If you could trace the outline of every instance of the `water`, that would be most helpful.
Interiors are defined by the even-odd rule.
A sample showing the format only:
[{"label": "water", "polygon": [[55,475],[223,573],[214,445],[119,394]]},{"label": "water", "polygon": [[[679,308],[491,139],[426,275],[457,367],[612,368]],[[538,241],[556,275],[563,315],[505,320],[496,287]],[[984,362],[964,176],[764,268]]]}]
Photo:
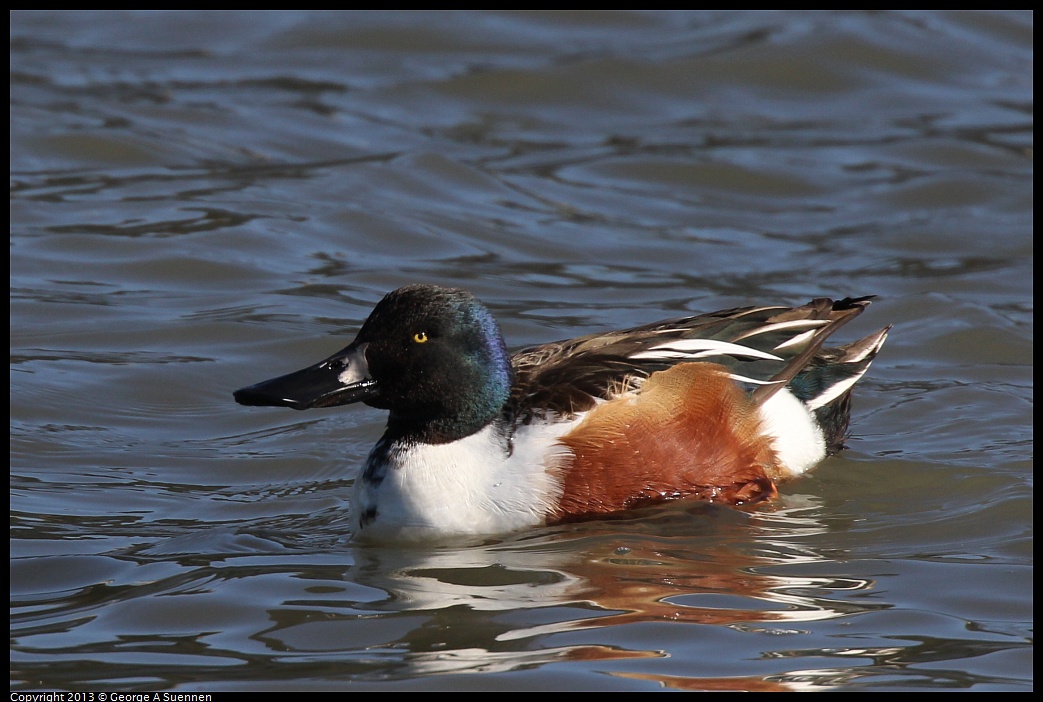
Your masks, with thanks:
[{"label": "water", "polygon": [[[1032,14],[1027,12],[365,13],[13,12],[11,18],[11,683],[15,690],[450,689],[1028,690],[1032,688]],[[389,548],[351,544],[344,516],[355,472],[382,429],[382,413],[362,407],[299,413],[236,406],[231,390],[316,361],[345,344],[384,292],[412,281],[468,287],[489,304],[513,347],[743,304],[808,301],[811,297],[879,294],[872,308],[838,336],[847,341],[893,322],[893,335],[856,394],[850,449],[784,489],[779,503],[749,512],[680,503],[617,520],[543,529],[472,545]]]}]

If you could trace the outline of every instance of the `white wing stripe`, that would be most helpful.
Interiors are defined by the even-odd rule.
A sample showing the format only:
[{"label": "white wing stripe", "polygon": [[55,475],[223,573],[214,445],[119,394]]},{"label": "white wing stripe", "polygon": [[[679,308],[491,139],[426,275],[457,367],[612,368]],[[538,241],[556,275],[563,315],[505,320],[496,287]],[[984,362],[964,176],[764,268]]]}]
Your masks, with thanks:
[{"label": "white wing stripe", "polygon": [[735,374],[729,374],[729,377],[734,380],[740,382],[757,385],[772,385],[779,384],[783,381],[761,380]]},{"label": "white wing stripe", "polygon": [[818,396],[810,399],[804,404],[811,412],[828,404],[836,399],[852,388],[868,369],[868,366],[860,372],[831,386]]},{"label": "white wing stripe", "polygon": [[830,324],[830,320],[803,319],[778,322],[757,327],[744,334],[741,338],[746,338],[757,335],[789,329],[812,329],[824,326]]},{"label": "white wing stripe", "polygon": [[653,347],[647,351],[629,356],[635,359],[700,358],[709,356],[726,355],[781,361],[784,359],[772,354],[737,344],[709,339],[683,339]]},{"label": "white wing stripe", "polygon": [[777,345],[774,349],[776,351],[793,346],[799,346],[805,344],[816,334],[816,330],[809,330],[809,331],[799,334]]}]

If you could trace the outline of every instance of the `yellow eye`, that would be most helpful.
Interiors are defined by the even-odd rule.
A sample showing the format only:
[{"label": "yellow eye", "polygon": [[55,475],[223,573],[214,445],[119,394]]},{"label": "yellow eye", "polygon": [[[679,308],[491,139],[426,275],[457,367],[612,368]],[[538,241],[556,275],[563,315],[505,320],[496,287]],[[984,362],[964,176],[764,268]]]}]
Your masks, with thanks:
[{"label": "yellow eye", "polygon": [[426,343],[429,339],[429,338],[426,332],[421,331],[414,334],[413,337],[414,342],[421,344]]}]

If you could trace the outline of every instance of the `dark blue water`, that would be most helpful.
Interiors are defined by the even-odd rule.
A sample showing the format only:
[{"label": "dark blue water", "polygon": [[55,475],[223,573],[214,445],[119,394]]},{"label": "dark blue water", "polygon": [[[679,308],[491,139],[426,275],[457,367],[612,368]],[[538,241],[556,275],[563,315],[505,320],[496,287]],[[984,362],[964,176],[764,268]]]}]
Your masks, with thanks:
[{"label": "dark blue water", "polygon": [[[16,690],[434,689],[1025,690],[1032,689],[1033,14],[1026,12],[622,12],[357,13],[27,12],[11,13],[11,686]],[[231,390],[319,360],[346,343],[384,292],[413,281],[468,287],[494,310],[512,347],[739,305],[804,302],[816,296],[879,295],[870,310],[840,334],[845,342],[894,323],[891,339],[856,393],[849,448],[785,490],[777,504],[748,512],[681,503],[616,520],[538,530],[468,546],[389,548],[350,543],[345,516],[356,471],[382,429],[383,415],[364,406],[302,413],[237,407]]]}]

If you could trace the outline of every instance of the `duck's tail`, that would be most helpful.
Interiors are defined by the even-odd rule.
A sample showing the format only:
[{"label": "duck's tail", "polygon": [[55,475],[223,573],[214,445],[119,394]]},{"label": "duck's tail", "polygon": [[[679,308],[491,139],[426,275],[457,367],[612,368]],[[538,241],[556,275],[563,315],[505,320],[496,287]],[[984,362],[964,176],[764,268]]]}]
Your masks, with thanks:
[{"label": "duck's tail", "polygon": [[827,453],[831,455],[842,449],[850,417],[851,395],[852,388],[866,372],[885,341],[891,325],[879,331],[853,343],[831,349],[823,349],[789,384],[789,388],[814,415],[823,432]]}]

